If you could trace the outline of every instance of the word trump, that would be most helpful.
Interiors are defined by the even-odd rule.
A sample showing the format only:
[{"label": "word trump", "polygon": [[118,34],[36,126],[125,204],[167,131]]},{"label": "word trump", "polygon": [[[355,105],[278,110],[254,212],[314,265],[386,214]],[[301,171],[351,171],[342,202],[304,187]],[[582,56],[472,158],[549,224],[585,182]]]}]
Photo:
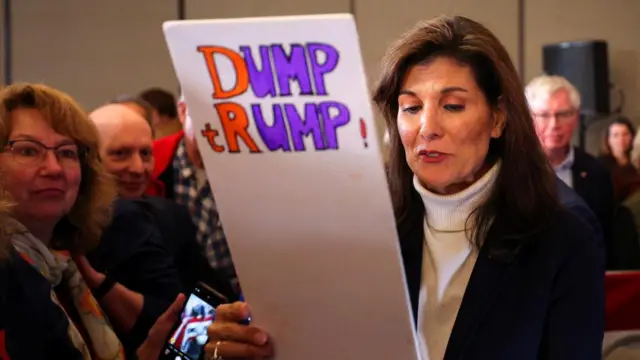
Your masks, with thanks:
[{"label": "word trump", "polygon": [[[201,133],[215,152],[239,153],[241,140],[251,152],[258,153],[265,147],[269,151],[306,151],[304,139],[310,136],[316,150],[338,149],[338,129],[350,122],[350,111],[345,104],[335,101],[303,101],[303,97],[324,97],[330,95],[324,77],[335,70],[339,61],[339,53],[335,47],[321,43],[291,44],[289,52],[280,44],[258,46],[255,52],[248,46],[239,46],[239,52],[219,46],[200,46],[196,49],[203,57],[211,80],[213,105],[220,121],[221,129],[214,129],[208,122]],[[256,99],[275,99],[270,105],[264,105],[259,103],[235,102],[231,100],[246,93],[250,89]],[[231,63],[234,74],[230,77],[228,73],[221,73],[216,60],[223,56]],[[264,147],[260,146],[248,130],[253,123]],[[233,85],[224,87],[222,79],[235,78]],[[297,85],[297,90],[291,85],[294,81]],[[277,102],[289,98],[290,102]]]}]

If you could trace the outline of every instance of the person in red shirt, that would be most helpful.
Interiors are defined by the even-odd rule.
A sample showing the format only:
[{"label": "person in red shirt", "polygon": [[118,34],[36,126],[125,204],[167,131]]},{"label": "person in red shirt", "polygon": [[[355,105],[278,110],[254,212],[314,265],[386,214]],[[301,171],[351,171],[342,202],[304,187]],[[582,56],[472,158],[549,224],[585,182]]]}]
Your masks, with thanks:
[{"label": "person in red shirt", "polygon": [[186,102],[181,96],[178,106],[178,115],[183,127],[182,131],[155,141],[153,147],[155,165],[151,175],[151,179],[146,195],[159,196],[173,200],[180,204],[187,206],[197,230],[196,238],[211,267],[217,270],[227,278],[238,295],[242,294],[222,225],[220,221],[213,193],[206,175],[202,158],[199,151],[195,137],[197,133],[189,116]]}]

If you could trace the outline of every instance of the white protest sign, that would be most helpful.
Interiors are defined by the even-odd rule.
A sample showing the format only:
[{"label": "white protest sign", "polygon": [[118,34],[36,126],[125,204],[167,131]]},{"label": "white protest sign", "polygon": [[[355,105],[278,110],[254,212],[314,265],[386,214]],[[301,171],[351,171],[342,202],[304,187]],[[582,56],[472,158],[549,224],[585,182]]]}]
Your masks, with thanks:
[{"label": "white protest sign", "polygon": [[253,324],[264,328],[272,335],[279,360],[365,359],[369,360],[418,359],[414,328],[391,204],[370,103],[355,24],[351,15],[330,15],[216,20],[172,21],[165,23],[164,30],[176,73],[183,90],[199,146],[243,291],[253,310]]}]

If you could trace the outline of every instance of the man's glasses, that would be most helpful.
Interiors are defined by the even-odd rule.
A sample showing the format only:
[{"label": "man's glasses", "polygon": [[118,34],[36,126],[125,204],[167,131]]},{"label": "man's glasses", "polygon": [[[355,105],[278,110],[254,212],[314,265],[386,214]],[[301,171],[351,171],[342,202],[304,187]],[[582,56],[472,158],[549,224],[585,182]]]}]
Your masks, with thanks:
[{"label": "man's glasses", "polygon": [[566,122],[570,120],[576,115],[576,111],[572,109],[570,110],[566,110],[560,111],[553,113],[544,112],[538,113],[532,113],[535,120],[543,122],[549,122],[554,118],[560,123]]},{"label": "man's glasses", "polygon": [[16,162],[20,164],[29,166],[41,164],[45,160],[47,152],[52,151],[56,157],[61,166],[66,168],[79,166],[83,155],[82,149],[75,144],[63,144],[53,147],[49,147],[35,140],[13,140],[9,142],[4,151],[9,150]]}]

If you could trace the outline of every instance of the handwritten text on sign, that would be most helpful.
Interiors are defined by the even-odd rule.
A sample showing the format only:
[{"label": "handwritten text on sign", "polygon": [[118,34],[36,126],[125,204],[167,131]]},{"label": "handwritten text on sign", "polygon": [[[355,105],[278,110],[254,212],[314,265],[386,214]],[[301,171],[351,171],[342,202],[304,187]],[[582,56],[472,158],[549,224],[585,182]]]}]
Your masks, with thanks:
[{"label": "handwritten text on sign", "polygon": [[[324,77],[336,69],[340,56],[336,48],[328,44],[316,43],[292,44],[288,53],[281,44],[258,46],[257,51],[248,46],[239,46],[239,52],[219,46],[200,46],[196,49],[204,58],[213,88],[212,98],[218,101],[213,105],[220,120],[221,132],[207,123],[201,133],[215,152],[240,153],[239,141],[243,141],[251,152],[258,153],[264,151],[305,151],[304,137],[311,136],[316,150],[339,149],[337,130],[350,122],[350,111],[346,104],[336,101],[328,100],[298,104],[285,101],[287,97],[298,96],[329,96]],[[224,55],[231,63],[235,72],[235,84],[230,88],[223,88],[215,57]],[[265,109],[260,103],[251,104],[247,110],[242,105],[232,101],[233,98],[246,93],[250,87],[256,98],[283,98],[282,103],[274,102],[269,109]],[[257,142],[248,131],[251,121],[256,127],[260,138],[266,149]],[[296,81],[299,89],[298,94],[293,94],[291,81]],[[366,138],[366,129],[362,120],[360,124],[362,138]]]}]

